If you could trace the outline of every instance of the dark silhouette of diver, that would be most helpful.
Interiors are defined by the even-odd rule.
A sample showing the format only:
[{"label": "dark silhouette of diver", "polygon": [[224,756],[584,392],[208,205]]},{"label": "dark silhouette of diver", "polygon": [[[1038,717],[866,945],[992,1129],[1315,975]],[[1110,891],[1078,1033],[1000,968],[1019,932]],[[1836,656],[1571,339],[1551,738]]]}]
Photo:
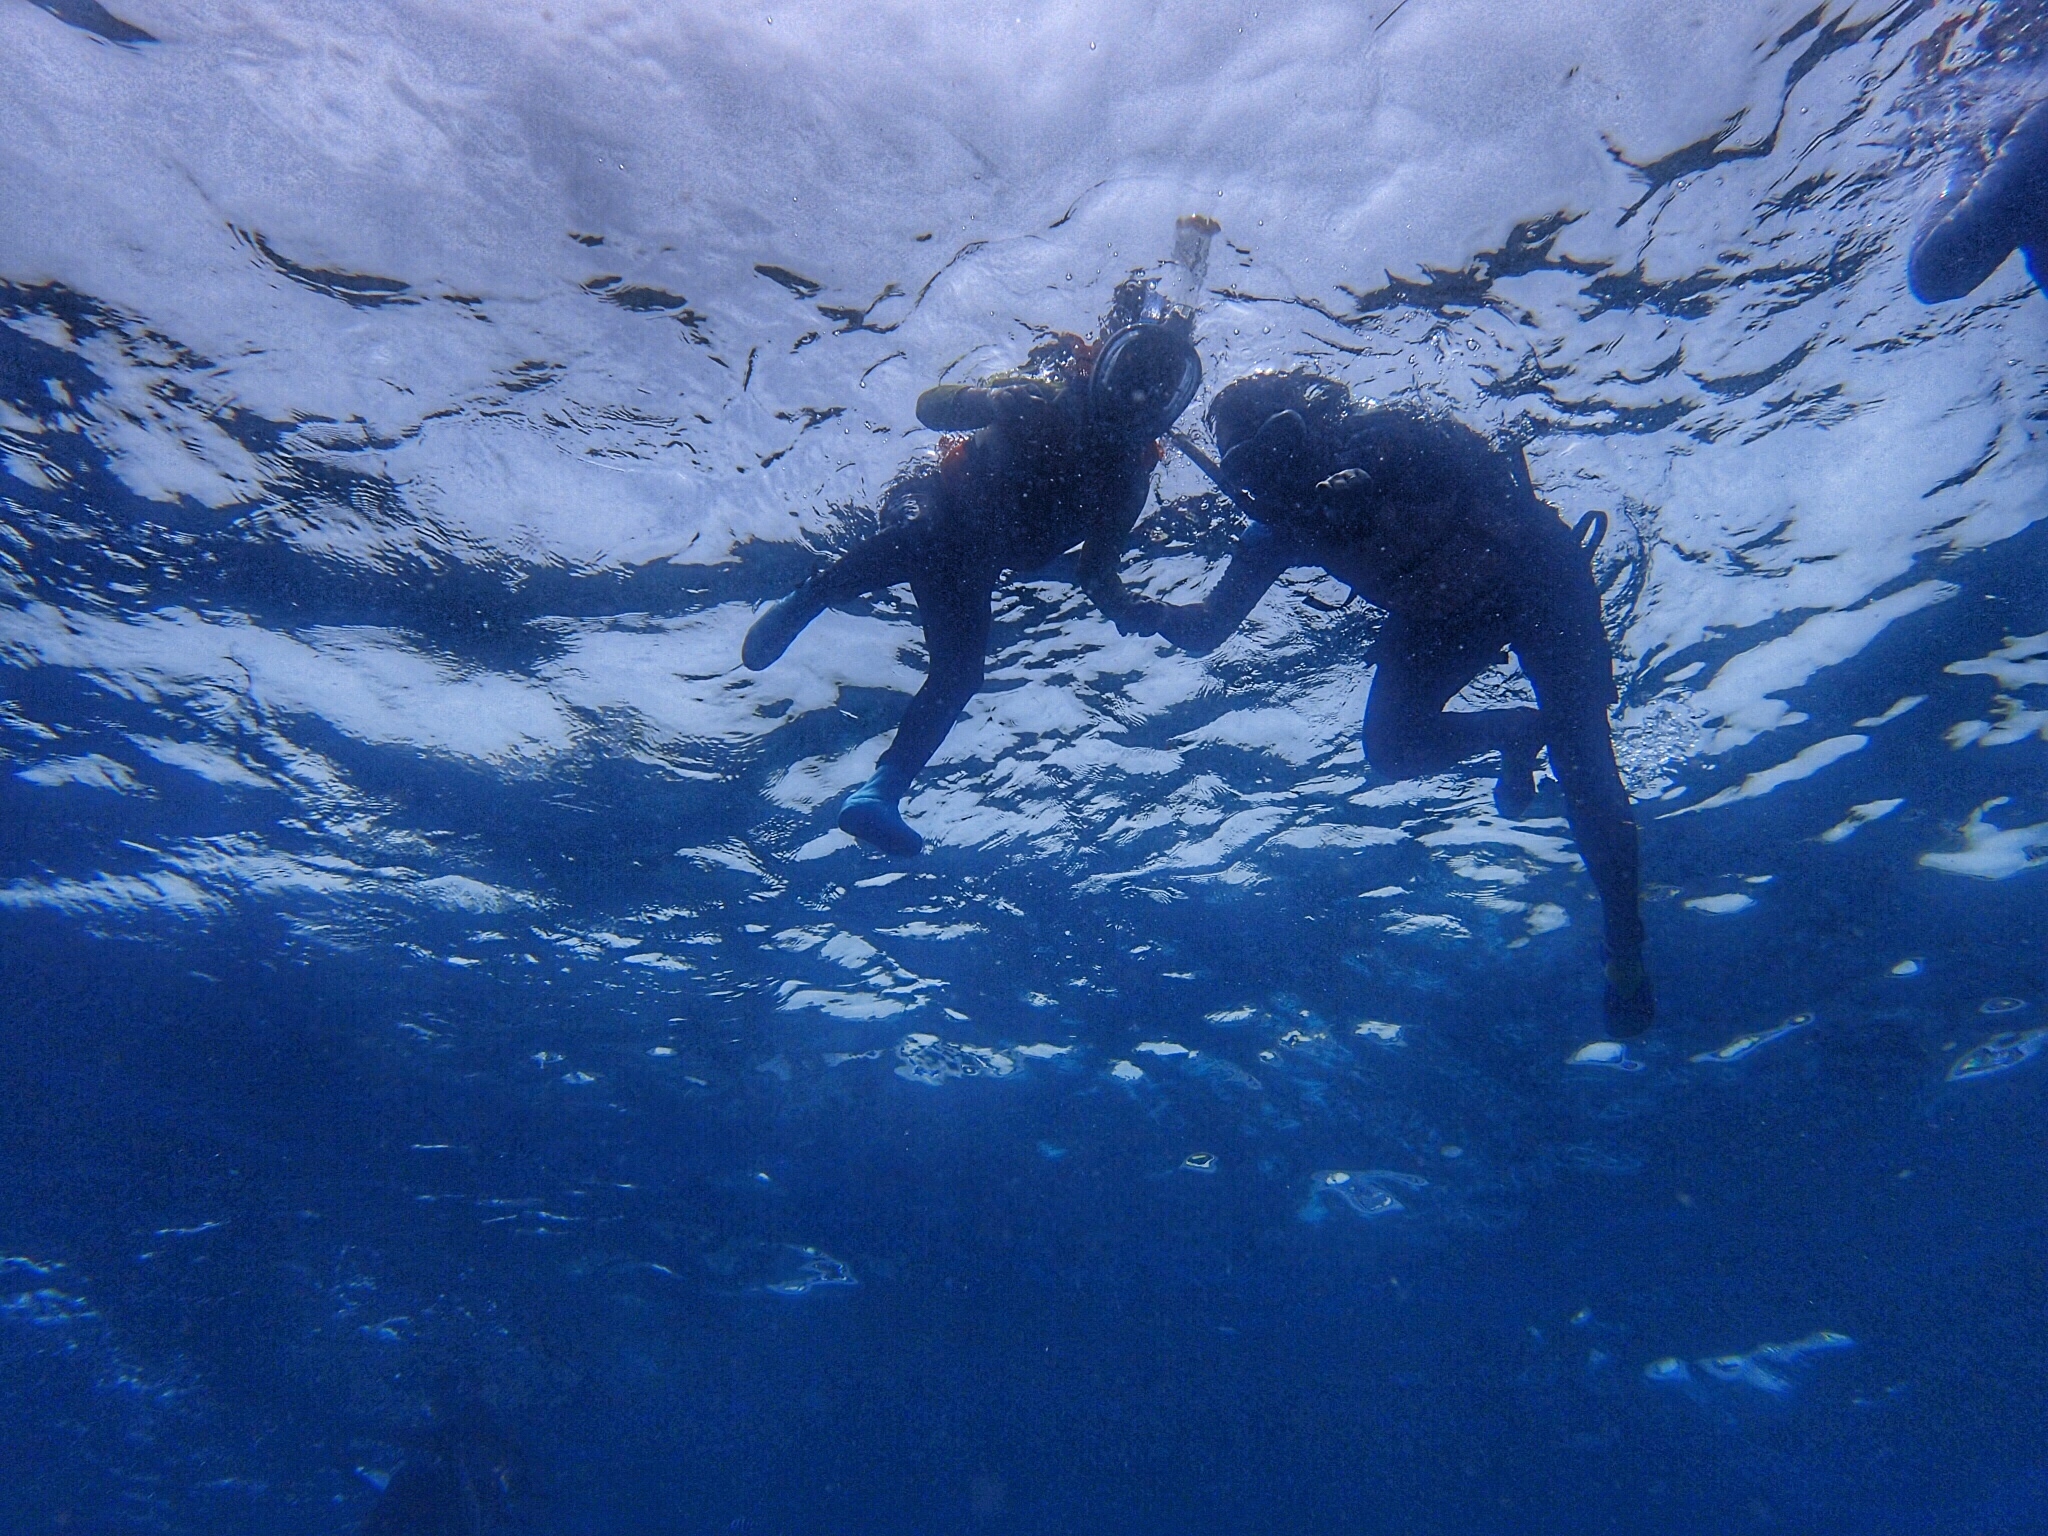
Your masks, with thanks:
[{"label": "dark silhouette of diver", "polygon": [[1908,264],[1908,283],[1916,298],[1928,304],[1964,297],[1998,269],[2016,248],[2021,251],[2029,273],[2038,287],[2048,293],[2048,104],[2038,104],[2027,111],[2004,138],[1987,168],[1965,188],[1951,183],[1915,242]]},{"label": "dark silhouette of diver", "polygon": [[[1133,596],[1117,618],[1127,632],[1154,633],[1201,655],[1231,635],[1285,570],[1320,565],[1388,614],[1370,653],[1376,666],[1363,723],[1364,751],[1373,768],[1396,777],[1418,777],[1491,752],[1503,758],[1495,803],[1504,817],[1524,816],[1533,800],[1537,754],[1547,747],[1584,860],[1604,907],[1608,1026],[1619,1036],[1640,1033],[1654,1018],[1654,993],[1643,964],[1636,823],[1614,757],[1608,714],[1618,695],[1585,535],[1594,518],[1576,532],[1534,493],[1523,454],[1502,449],[1462,424],[1396,409],[1359,406],[1342,382],[1305,371],[1250,374],[1218,393],[1208,414],[1222,464],[1207,467],[1253,520],[1216,587],[1200,604],[1173,605]],[[1512,649],[1533,686],[1539,705],[1447,713],[1445,704]]]},{"label": "dark silhouette of diver", "polygon": [[362,1536],[484,1536],[513,1529],[519,1518],[518,1502],[525,1491],[524,1457],[518,1443],[479,1400],[460,1396],[434,1407],[426,1430],[413,1436],[407,1454],[362,1523]]},{"label": "dark silhouette of diver", "polygon": [[1143,510],[1164,435],[1197,392],[1202,377],[1188,310],[1164,302],[1150,283],[1133,277],[1121,285],[1095,339],[1056,333],[1033,348],[1021,370],[976,384],[927,390],[916,403],[919,421],[943,434],[937,450],[906,465],[883,495],[880,529],[760,616],[746,635],[741,658],[750,670],[768,667],[824,607],[908,581],[917,603],[930,657],[927,680],[908,706],[872,777],[847,797],[839,827],[890,854],[916,854],[923,839],[904,822],[897,804],[983,682],[994,592],[1008,574],[1028,576],[1080,544],[1078,582],[1107,613],[1121,608],[1125,595],[1116,569],[1129,535]]}]

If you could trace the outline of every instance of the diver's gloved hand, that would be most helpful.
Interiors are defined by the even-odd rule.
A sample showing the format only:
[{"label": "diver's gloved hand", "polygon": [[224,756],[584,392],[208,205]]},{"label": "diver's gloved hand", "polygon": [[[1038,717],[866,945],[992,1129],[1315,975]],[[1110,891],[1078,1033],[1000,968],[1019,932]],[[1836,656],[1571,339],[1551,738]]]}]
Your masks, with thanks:
[{"label": "diver's gloved hand", "polygon": [[1315,509],[1329,523],[1356,532],[1370,522],[1371,477],[1361,469],[1349,468],[1341,470],[1316,484],[1313,491]]},{"label": "diver's gloved hand", "polygon": [[891,856],[908,857],[922,852],[923,838],[903,821],[898,803],[909,790],[911,776],[899,768],[883,766],[851,794],[844,804],[838,822],[841,830]]},{"label": "diver's gloved hand", "polygon": [[1609,956],[1605,968],[1606,985],[1603,1003],[1607,1031],[1616,1039],[1626,1039],[1643,1034],[1654,1021],[1656,1010],[1654,988],[1638,950],[1632,950],[1619,957]]},{"label": "diver's gloved hand", "polygon": [[760,671],[773,664],[825,606],[824,596],[814,578],[808,580],[793,593],[763,611],[747,632],[742,644],[742,664],[750,670]]}]

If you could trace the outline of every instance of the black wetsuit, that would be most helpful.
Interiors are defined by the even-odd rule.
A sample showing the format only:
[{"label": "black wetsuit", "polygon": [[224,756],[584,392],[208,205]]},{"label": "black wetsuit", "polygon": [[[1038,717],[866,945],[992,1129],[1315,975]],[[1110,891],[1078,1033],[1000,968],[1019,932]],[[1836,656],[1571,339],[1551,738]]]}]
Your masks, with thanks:
[{"label": "black wetsuit", "polygon": [[519,1445],[480,1403],[458,1402],[417,1439],[364,1520],[361,1536],[486,1536],[515,1528],[526,1529],[526,1469]]},{"label": "black wetsuit", "polygon": [[1928,304],[1964,297],[1998,269],[2016,248],[2022,252],[2029,273],[2039,288],[2048,293],[2048,103],[2031,108],[2007,135],[1987,168],[1966,191],[1950,188],[1916,241],[1908,265],[1909,285],[1917,299]]},{"label": "black wetsuit", "polygon": [[[1087,418],[1085,389],[1019,379],[978,386],[941,386],[920,396],[916,413],[923,424],[946,434],[971,434],[942,443],[937,461],[896,483],[883,503],[884,528],[849,551],[808,585],[813,598],[828,605],[908,582],[916,599],[929,653],[929,672],[878,764],[912,778],[924,767],[984,678],[994,592],[1007,575],[1028,575],[1081,544],[1078,580],[1107,612],[1122,606],[1123,590],[1115,569],[1143,507],[1160,453],[1155,440],[1126,440],[1099,430]],[[1019,397],[1036,383],[1039,400]]]},{"label": "black wetsuit", "polygon": [[[1365,756],[1375,769],[1401,779],[1429,774],[1490,751],[1503,753],[1505,786],[1514,775],[1527,787],[1538,748],[1547,746],[1580,850],[1603,904],[1611,977],[1625,995],[1608,1000],[1611,1020],[1623,1031],[1647,1024],[1652,1003],[1640,970],[1638,831],[1613,752],[1608,713],[1618,696],[1589,555],[1558,513],[1534,495],[1521,453],[1498,450],[1470,428],[1390,410],[1351,410],[1306,435],[1284,472],[1287,488],[1253,478],[1245,488],[1258,516],[1207,600],[1191,606],[1134,599],[1121,617],[1127,628],[1156,632],[1185,649],[1204,654],[1233,633],[1275,581],[1290,567],[1320,566],[1388,615],[1370,652],[1375,668],[1363,725]],[[1512,648],[1534,689],[1539,706],[1446,712],[1447,703]]]}]

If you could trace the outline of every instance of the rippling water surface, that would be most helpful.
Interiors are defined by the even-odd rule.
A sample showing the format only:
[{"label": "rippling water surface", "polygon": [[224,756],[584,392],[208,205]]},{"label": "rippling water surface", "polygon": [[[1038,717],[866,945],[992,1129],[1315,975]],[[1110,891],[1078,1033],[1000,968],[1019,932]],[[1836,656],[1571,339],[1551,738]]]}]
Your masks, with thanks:
[{"label": "rippling water surface", "polygon": [[[1321,7],[281,4],[0,0],[0,586],[0,1137],[0,1529],[238,1533],[352,1532],[450,1393],[487,1409],[523,1447],[517,1528],[551,1531],[2023,1532],[2048,1529],[2040,863],[2048,858],[2043,301],[2015,260],[1967,301],[1923,309],[1905,292],[1905,245],[1950,168],[2032,96],[2046,19],[2030,4],[1408,0]],[[1597,913],[1551,784],[1525,823],[1494,816],[1489,769],[1396,783],[1360,762],[1372,611],[1300,572],[1207,660],[1118,634],[1057,571],[999,600],[990,680],[905,809],[931,851],[892,865],[834,830],[924,667],[908,599],[828,613],[767,673],[736,664],[751,616],[847,539],[920,430],[916,393],[1010,363],[1045,329],[1083,328],[1190,210],[1220,220],[1197,333],[1209,383],[1302,361],[1525,442],[1537,487],[1569,516],[1612,515],[1601,567],[1624,687],[1615,736],[1641,821],[1660,1026],[1621,1058],[1599,1043]],[[1234,532],[1227,509],[1173,457],[1124,575],[1157,595],[1196,591]]]}]

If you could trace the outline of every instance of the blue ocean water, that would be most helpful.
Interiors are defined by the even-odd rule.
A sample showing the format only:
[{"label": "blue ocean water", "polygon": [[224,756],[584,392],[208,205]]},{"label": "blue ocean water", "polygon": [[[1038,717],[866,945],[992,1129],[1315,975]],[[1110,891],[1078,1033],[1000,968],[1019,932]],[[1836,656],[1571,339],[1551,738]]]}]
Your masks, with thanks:
[{"label": "blue ocean water", "polygon": [[[2044,917],[2048,616],[2041,298],[2015,260],[1966,301],[1923,308],[1905,292],[1905,248],[1943,182],[2035,95],[2048,14],[2035,4],[1391,0],[1359,7],[542,5],[0,0],[0,584],[0,1413],[0,1532],[355,1532],[395,1474],[455,1440],[509,1490],[415,1530],[613,1532],[2025,1533],[2048,1530]],[[1186,212],[1218,220],[1196,331],[1210,392],[1251,368],[1307,364],[1519,441],[1548,500],[1612,519],[1600,566],[1623,692],[1614,735],[1640,823],[1660,1021],[1642,1041],[1602,1040],[1596,906],[1550,782],[1524,822],[1493,813],[1491,768],[1398,782],[1365,767],[1357,744],[1376,614],[1303,571],[1208,659],[1118,633],[1057,570],[999,602],[989,683],[905,807],[929,851],[892,863],[834,829],[924,669],[914,607],[901,594],[824,615],[773,669],[739,669],[746,625],[849,535],[922,431],[917,392],[1012,363],[1045,330],[1087,326],[1127,271],[1158,269]],[[1156,596],[1198,591],[1235,532],[1227,508],[1172,456],[1124,575]]]}]

